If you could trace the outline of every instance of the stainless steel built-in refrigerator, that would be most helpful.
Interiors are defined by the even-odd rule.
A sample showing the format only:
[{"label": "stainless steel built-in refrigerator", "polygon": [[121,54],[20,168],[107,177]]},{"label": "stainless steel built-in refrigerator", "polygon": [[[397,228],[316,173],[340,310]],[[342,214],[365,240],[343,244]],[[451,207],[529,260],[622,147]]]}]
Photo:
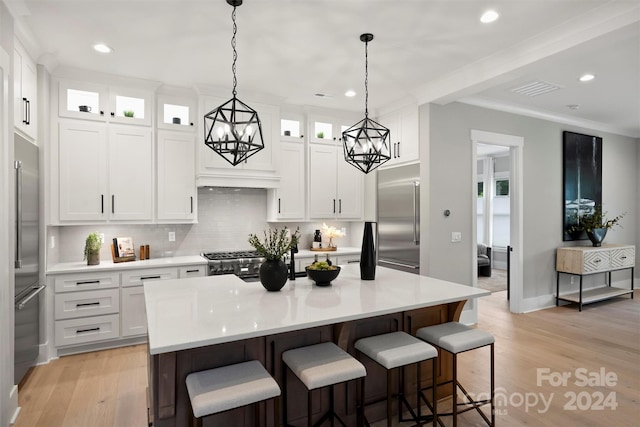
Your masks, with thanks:
[{"label": "stainless steel built-in refrigerator", "polygon": [[378,174],[378,265],[419,274],[420,262],[420,189],[419,164],[380,170]]},{"label": "stainless steel built-in refrigerator", "polygon": [[29,368],[35,364],[38,357],[39,337],[39,294],[45,287],[39,283],[39,222],[38,147],[22,138],[16,135],[14,140],[15,156],[14,162],[16,185],[16,218],[15,225],[16,233],[15,268],[15,384],[19,383]]}]

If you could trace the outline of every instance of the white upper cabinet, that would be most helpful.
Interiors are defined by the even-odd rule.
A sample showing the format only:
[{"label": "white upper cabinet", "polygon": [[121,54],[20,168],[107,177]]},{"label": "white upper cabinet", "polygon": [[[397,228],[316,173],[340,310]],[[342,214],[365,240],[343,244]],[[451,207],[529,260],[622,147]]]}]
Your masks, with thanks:
[{"label": "white upper cabinet", "polygon": [[280,180],[278,189],[268,191],[268,212],[270,221],[287,220],[305,220],[305,166],[304,145],[301,141],[293,142],[282,141],[280,145],[280,152],[279,156],[280,166]]},{"label": "white upper cabinet", "polygon": [[37,70],[35,62],[31,59],[22,45],[17,39],[14,40],[14,118],[15,128],[24,135],[35,141],[37,138]]},{"label": "white upper cabinet", "polygon": [[161,94],[157,96],[157,125],[158,129],[164,129],[178,131],[189,131],[194,132],[196,128],[196,105],[195,98],[184,97]]},{"label": "white upper cabinet", "polygon": [[283,111],[281,112],[280,127],[280,137],[281,141],[296,142],[301,142],[305,141],[305,122],[304,115],[300,113],[292,113]]},{"label": "white upper cabinet", "polygon": [[193,134],[170,131],[159,131],[158,135],[157,172],[158,176],[157,183],[157,219],[163,222],[178,221],[182,220],[192,222],[196,217],[196,204],[197,200],[196,193],[195,170],[195,138]]},{"label": "white upper cabinet", "polygon": [[59,84],[58,109],[59,116],[89,120],[108,121],[112,123],[132,124],[150,126],[152,122],[153,100],[153,93],[149,91],[125,88],[113,87],[84,82],[61,80]]},{"label": "white upper cabinet", "polygon": [[310,219],[336,219],[355,220],[362,219],[363,213],[363,198],[364,184],[363,173],[350,165],[344,160],[342,144],[309,144],[309,187],[308,198]]},{"label": "white upper cabinet", "polygon": [[309,137],[308,141],[313,143],[336,144],[341,143],[342,136],[342,132],[346,130],[360,119],[343,118],[339,118],[314,114],[309,114],[308,119],[308,127]]},{"label": "white upper cabinet", "polygon": [[408,106],[384,115],[379,118],[379,123],[390,129],[390,153],[391,159],[382,166],[381,168],[402,164],[419,161],[419,123],[418,110],[417,106]]},{"label": "white upper cabinet", "polygon": [[135,221],[150,221],[152,217],[152,194],[153,182],[152,163],[153,155],[151,129],[146,128],[123,126],[108,126],[104,124],[79,121],[64,121],[59,124],[59,221],[98,221],[102,220]]}]

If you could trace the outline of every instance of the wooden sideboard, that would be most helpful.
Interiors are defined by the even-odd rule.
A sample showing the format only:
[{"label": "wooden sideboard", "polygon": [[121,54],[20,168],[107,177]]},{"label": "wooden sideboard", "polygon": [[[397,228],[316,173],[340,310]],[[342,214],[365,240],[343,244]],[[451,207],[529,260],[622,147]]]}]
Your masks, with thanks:
[{"label": "wooden sideboard", "polygon": [[[633,299],[634,282],[635,250],[635,245],[611,245],[598,247],[584,246],[557,248],[556,267],[557,276],[556,287],[556,307],[560,300],[577,303],[580,311],[583,305],[604,300],[623,295],[630,294]],[[579,291],[560,295],[560,273],[579,276]],[[631,281],[630,288],[621,288],[611,286],[611,271],[630,269],[631,273]],[[603,286],[583,291],[583,276],[594,274],[605,274],[606,281]]]}]

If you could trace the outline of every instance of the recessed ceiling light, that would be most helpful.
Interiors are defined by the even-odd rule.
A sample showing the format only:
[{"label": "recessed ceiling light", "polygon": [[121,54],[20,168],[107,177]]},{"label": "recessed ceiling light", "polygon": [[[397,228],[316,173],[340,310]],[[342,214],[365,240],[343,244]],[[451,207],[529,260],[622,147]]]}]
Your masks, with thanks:
[{"label": "recessed ceiling light", "polygon": [[357,93],[353,90],[348,90],[345,92],[345,96],[348,97],[354,97],[356,94]]},{"label": "recessed ceiling light", "polygon": [[583,74],[579,79],[579,81],[583,82],[587,82],[593,80],[595,77],[595,75],[591,74]]},{"label": "recessed ceiling light", "polygon": [[107,45],[102,43],[98,43],[98,44],[93,45],[93,49],[98,52],[103,53],[109,53],[113,52],[113,49]]},{"label": "recessed ceiling light", "polygon": [[492,10],[487,10],[489,11],[484,12],[479,20],[483,23],[490,23],[496,21],[499,17],[500,16],[496,11]]}]

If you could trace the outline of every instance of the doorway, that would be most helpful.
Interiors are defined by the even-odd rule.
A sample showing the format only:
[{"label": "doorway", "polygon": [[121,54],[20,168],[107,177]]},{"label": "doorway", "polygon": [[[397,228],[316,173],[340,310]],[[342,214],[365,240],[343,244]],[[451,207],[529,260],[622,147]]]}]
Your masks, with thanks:
[{"label": "doorway", "polygon": [[[485,287],[505,287],[509,284],[509,311],[520,314],[522,303],[522,252],[523,218],[522,200],[523,194],[523,169],[522,154],[524,143],[523,137],[476,130],[471,130],[473,183],[472,235],[475,240],[473,246],[473,286],[478,287],[479,281],[485,281]],[[482,263],[487,263],[481,252],[489,254],[489,267],[477,267]]]}]

